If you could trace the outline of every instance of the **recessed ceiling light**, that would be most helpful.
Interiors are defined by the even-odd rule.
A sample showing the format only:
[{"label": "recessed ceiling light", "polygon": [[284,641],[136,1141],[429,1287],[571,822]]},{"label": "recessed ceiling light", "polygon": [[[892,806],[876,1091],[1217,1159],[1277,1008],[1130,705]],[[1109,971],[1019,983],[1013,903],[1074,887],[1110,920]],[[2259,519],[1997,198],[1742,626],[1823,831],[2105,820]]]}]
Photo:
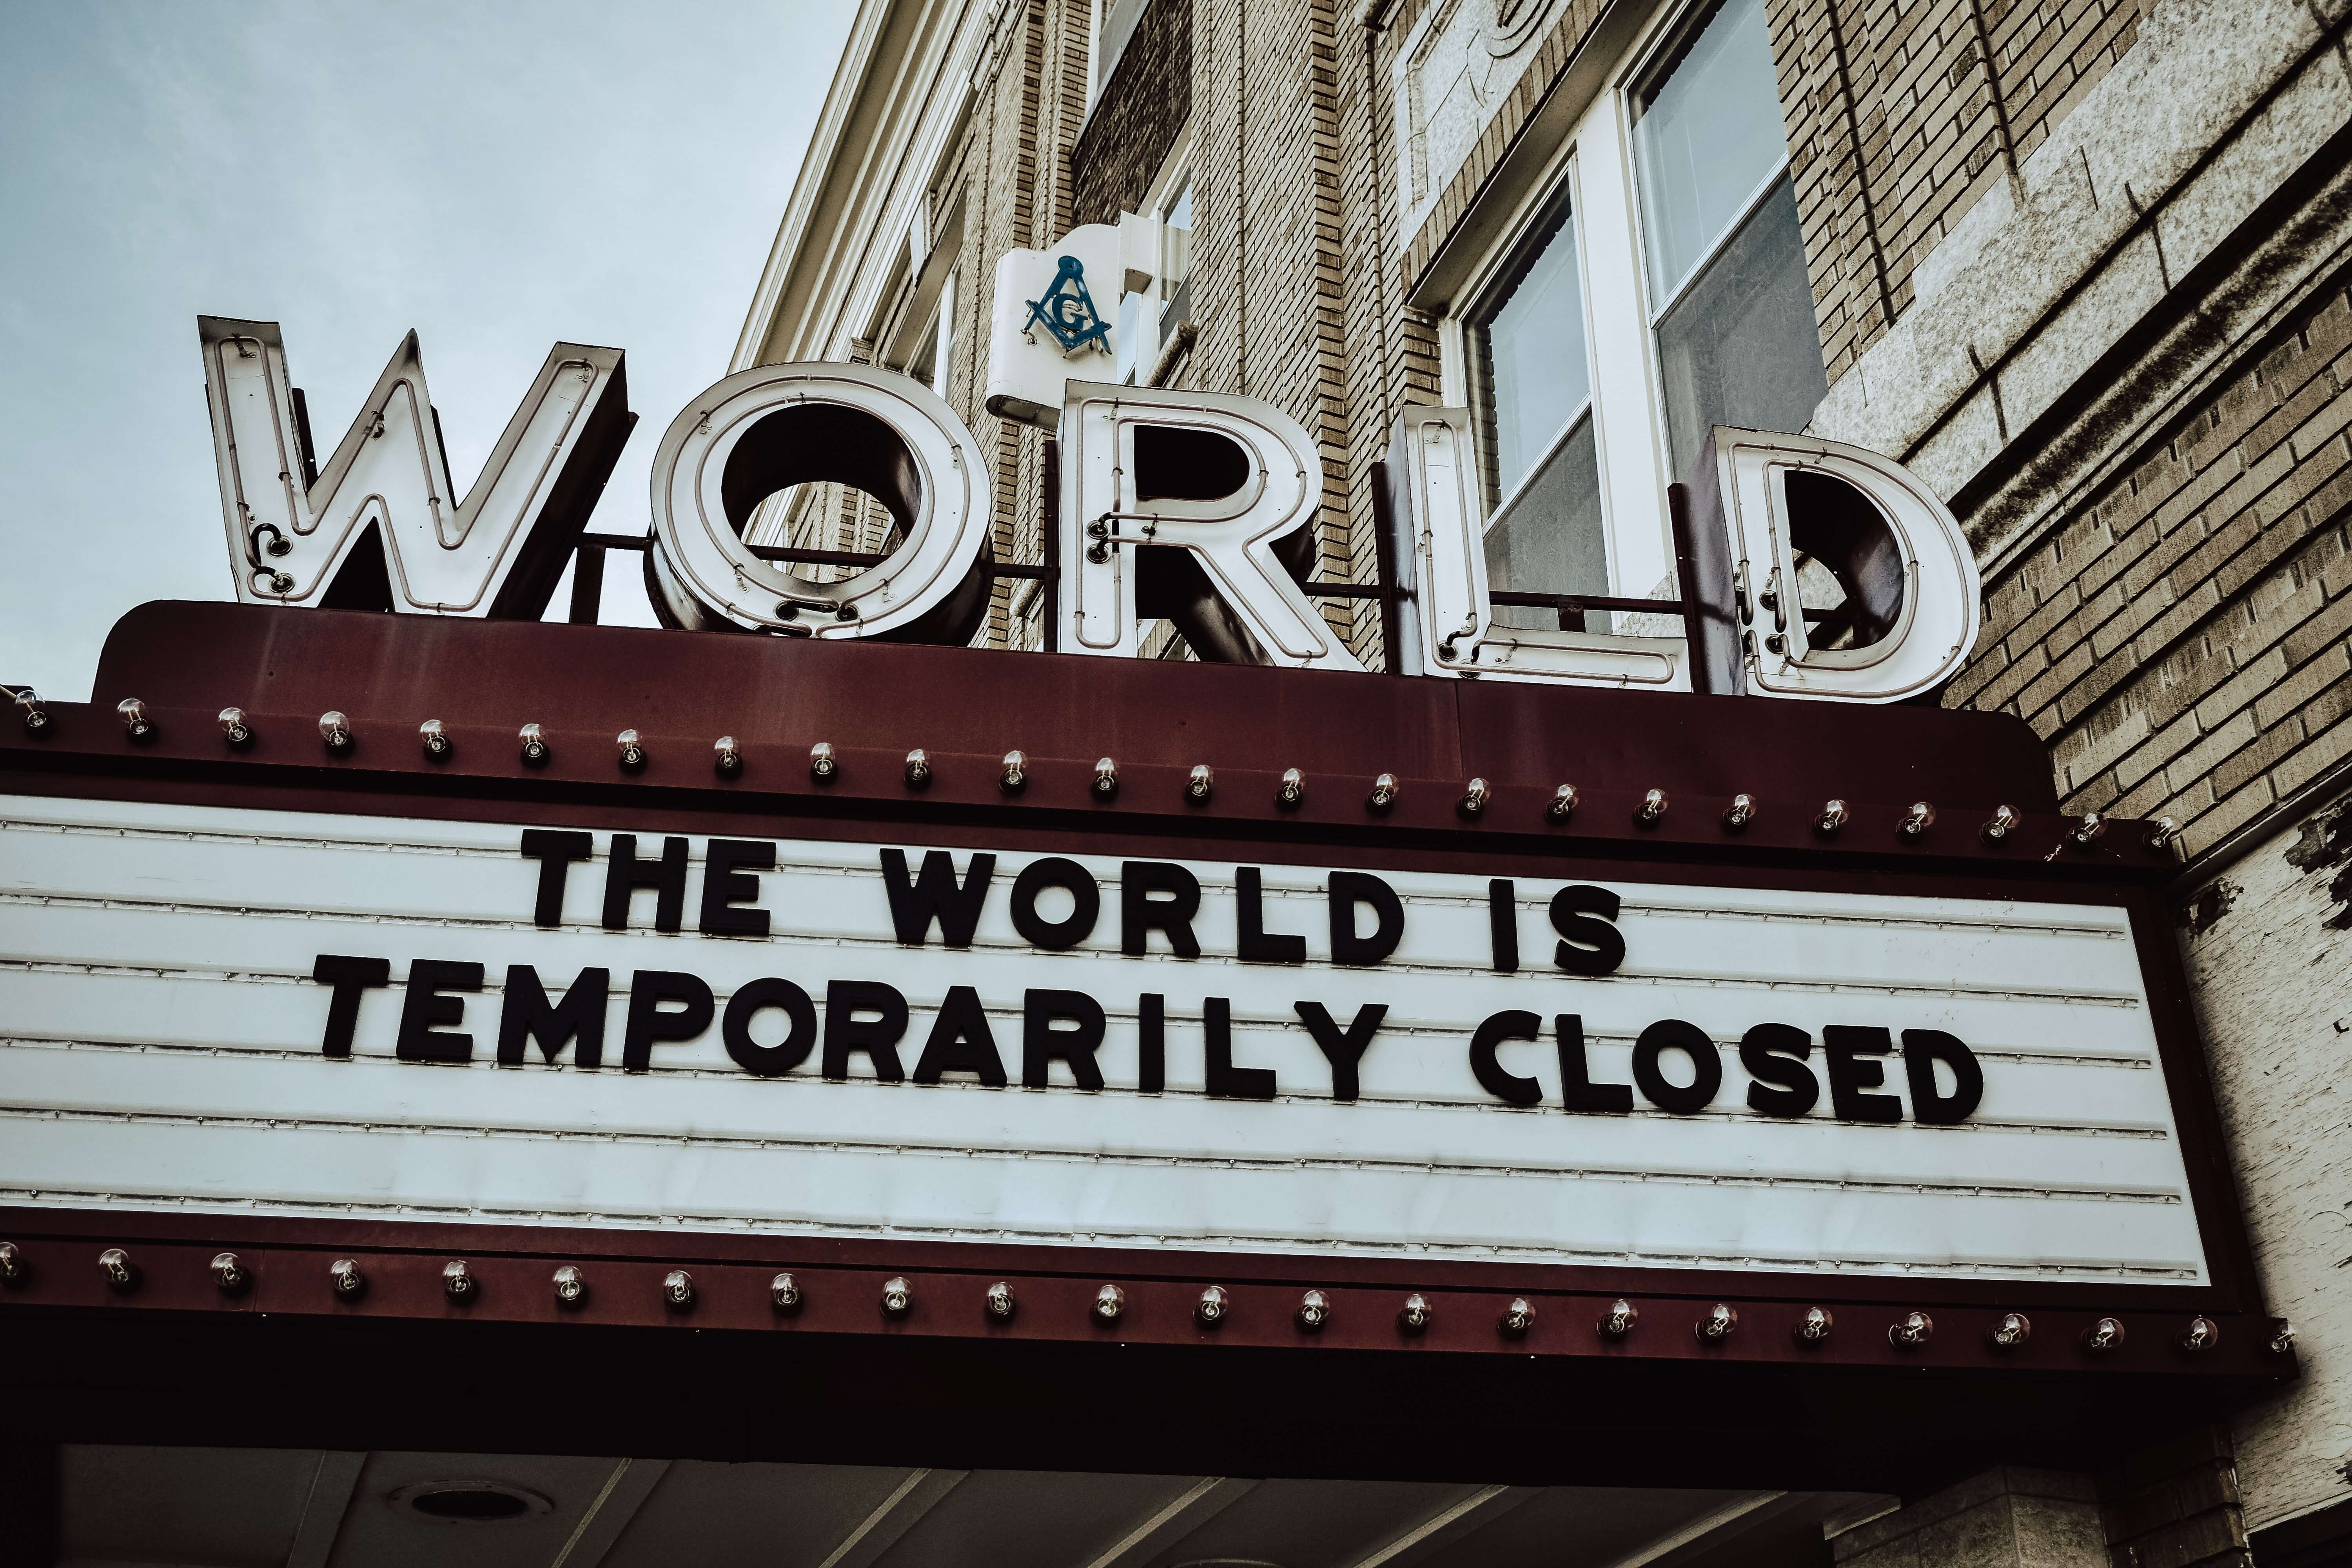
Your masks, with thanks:
[{"label": "recessed ceiling light", "polygon": [[482,1523],[504,1521],[550,1511],[550,1500],[526,1489],[493,1480],[469,1479],[428,1480],[404,1487],[390,1494],[389,1502],[440,1523]]}]

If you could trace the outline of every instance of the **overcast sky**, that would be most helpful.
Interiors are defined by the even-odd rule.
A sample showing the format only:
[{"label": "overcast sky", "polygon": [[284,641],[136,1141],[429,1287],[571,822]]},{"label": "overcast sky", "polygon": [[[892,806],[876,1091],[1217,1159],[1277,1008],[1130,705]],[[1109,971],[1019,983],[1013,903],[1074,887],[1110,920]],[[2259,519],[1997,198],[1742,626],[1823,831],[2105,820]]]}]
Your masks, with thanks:
[{"label": "overcast sky", "polygon": [[[404,331],[417,329],[457,485],[467,486],[553,342],[563,340],[623,348],[637,425],[591,526],[642,532],[651,451],[687,399],[723,374],[855,11],[852,0],[750,0],[717,5],[484,0],[299,5],[0,1],[0,679],[83,700],[105,633],[119,615],[146,599],[232,596],[194,319],[208,314],[279,321],[322,457],[339,441]],[[641,585],[625,556],[607,574],[604,619],[650,625]]]}]

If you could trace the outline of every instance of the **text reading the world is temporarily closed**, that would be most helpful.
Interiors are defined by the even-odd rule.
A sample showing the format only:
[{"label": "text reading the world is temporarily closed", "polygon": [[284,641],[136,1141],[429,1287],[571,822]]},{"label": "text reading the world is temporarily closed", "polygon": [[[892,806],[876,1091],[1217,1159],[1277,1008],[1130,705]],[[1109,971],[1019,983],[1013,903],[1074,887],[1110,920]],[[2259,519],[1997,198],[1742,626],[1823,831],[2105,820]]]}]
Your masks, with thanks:
[{"label": "text reading the world is temporarily closed", "polygon": [[[1318,872],[1327,921],[1311,963],[1307,929],[1279,929],[1261,867],[1232,868],[1230,910],[1216,912],[1238,963],[1297,967],[1327,994],[1294,1001],[1290,1013],[1328,1068],[1322,1083],[1280,1083],[1275,1068],[1236,1061],[1232,999],[1207,995],[1170,1007],[1168,989],[1141,990],[1134,960],[1201,960],[1205,889],[1195,870],[1172,861],[1121,860],[1111,876],[1060,856],[1030,858],[1007,879],[992,853],[972,852],[960,871],[948,851],[883,847],[846,896],[874,898],[900,948],[962,950],[976,971],[919,1010],[887,979],[818,973],[761,975],[733,985],[723,1002],[706,978],[682,969],[635,969],[625,983],[618,1062],[625,1073],[650,1070],[656,1047],[698,1040],[717,1023],[728,1057],[746,1072],[768,1079],[802,1070],[814,1056],[822,1079],[1009,1086],[1008,1049],[1024,1088],[1165,1092],[1171,1049],[1198,1051],[1198,1081],[1210,1097],[1248,1100],[1310,1093],[1353,1102],[1391,1011],[1389,1003],[1339,1000],[1339,982],[1389,966],[1407,937],[1408,901],[1382,877],[1349,868]],[[1911,1121],[1938,1126],[1964,1121],[1983,1100],[1984,1075],[1974,1051],[1948,1031],[1905,1026],[1899,1016],[1883,1025],[1752,1022],[1736,1041],[1746,1110],[1772,1119],[1807,1116],[1826,1095],[1834,1120],[1874,1124],[1906,1120],[1906,1098],[1892,1092],[1887,1071],[1899,1058]],[[1573,1113],[1630,1114],[1639,1100],[1671,1114],[1710,1111],[1725,1092],[1724,1047],[1697,1025],[1671,1016],[1646,1023],[1633,1037],[1626,1081],[1601,1081],[1589,1058],[1583,1014],[1510,1008],[1457,1020],[1463,1071],[1485,1098],[1519,1108],[1546,1103],[1544,1084],[1506,1064],[1504,1047],[1549,1040],[1558,1055],[1558,1105]],[[544,1061],[602,1068],[615,988],[611,967],[583,967],[554,993],[532,963],[506,964],[497,1022],[496,1061],[520,1067],[535,1046]],[[393,1054],[417,1062],[465,1062],[476,1055],[466,997],[484,991],[488,969],[479,956],[410,958]],[[611,834],[604,848],[600,929],[628,931],[650,896],[654,932],[686,930],[691,847],[674,835],[645,855],[635,834]],[[1610,983],[1628,959],[1619,895],[1602,887],[1569,883],[1549,896],[1549,950],[1525,965],[1587,984]],[[778,866],[774,841],[710,837],[704,845],[696,928],[702,935],[758,941],[772,934],[759,878]],[[974,942],[993,900],[1029,951],[1083,954],[1092,966],[1082,987],[1019,986],[1020,1002],[982,1003],[987,966],[1003,956]],[[597,841],[587,831],[524,830],[520,850],[539,868],[532,925],[558,930],[575,873],[593,878]],[[318,955],[311,978],[331,989],[323,1054],[352,1055],[364,993],[391,985],[390,958]],[[1518,886],[1501,878],[1486,882],[1487,939],[1477,966],[1498,975],[1521,973]],[[1109,1024],[1105,995],[1135,1022],[1130,1082],[1110,1083],[1100,1058]],[[1105,904],[1115,902],[1116,948],[1109,943]],[[825,950],[854,963],[854,948]]]}]

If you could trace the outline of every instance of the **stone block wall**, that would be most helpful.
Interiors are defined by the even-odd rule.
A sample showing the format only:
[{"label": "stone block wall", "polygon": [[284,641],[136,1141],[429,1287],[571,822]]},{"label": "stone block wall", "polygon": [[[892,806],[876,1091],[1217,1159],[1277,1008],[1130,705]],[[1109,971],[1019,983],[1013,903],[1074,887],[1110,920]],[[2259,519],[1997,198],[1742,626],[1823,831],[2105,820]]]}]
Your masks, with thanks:
[{"label": "stone block wall", "polygon": [[1830,1552],[1838,1568],[2095,1568],[2104,1561],[2105,1534],[2095,1481],[2087,1475],[2011,1468],[1986,1472],[1832,1537]]},{"label": "stone block wall", "polygon": [[2109,1568],[2250,1568],[2252,1562],[2233,1453],[2226,1429],[2204,1426],[2154,1446],[2104,1471],[2099,1477]]},{"label": "stone block wall", "polygon": [[1833,1521],[1825,1528],[1835,1568],[2251,1568],[2248,1543],[2228,1435],[2221,1428],[2200,1428],[2131,1456],[2097,1474],[2007,1467],[1992,1469],[1848,1527]]}]

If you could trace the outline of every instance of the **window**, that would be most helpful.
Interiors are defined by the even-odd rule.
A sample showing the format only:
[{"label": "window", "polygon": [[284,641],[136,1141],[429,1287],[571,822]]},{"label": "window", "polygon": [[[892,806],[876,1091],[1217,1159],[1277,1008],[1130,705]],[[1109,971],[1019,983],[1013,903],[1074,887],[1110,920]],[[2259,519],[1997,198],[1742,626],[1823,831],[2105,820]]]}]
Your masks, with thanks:
[{"label": "window", "polygon": [[1788,158],[1763,0],[1728,0],[1633,98],[1633,137],[1644,226],[1644,249],[1674,473],[1680,477],[1696,457],[1713,423],[1794,432],[1802,426],[1827,389]]},{"label": "window", "polygon": [[1117,378],[1129,384],[1148,382],[1160,357],[1181,327],[1192,320],[1192,192],[1189,171],[1189,129],[1182,132],[1139,209],[1155,222],[1156,249],[1150,263],[1155,269],[1146,289],[1121,294],[1117,319]]},{"label": "window", "polygon": [[935,390],[941,356],[939,352],[939,341],[941,320],[936,315],[919,335],[915,353],[905,366],[905,373],[912,378]]},{"label": "window", "polygon": [[[1763,0],[1706,2],[1678,14],[1668,5],[1569,131],[1547,174],[1521,191],[1491,250],[1446,284],[1445,400],[1477,413],[1489,583],[1495,591],[1626,597],[1676,595],[1665,487],[1686,477],[1714,424],[1800,432],[1827,387],[1792,185]],[[1668,631],[1657,618],[1496,605],[1496,625],[1523,631]]]},{"label": "window", "polygon": [[1191,247],[1192,225],[1192,191],[1188,176],[1180,179],[1175,195],[1165,204],[1160,212],[1160,247],[1159,336],[1163,344],[1178,326],[1191,320]]},{"label": "window", "polygon": [[1132,37],[1150,0],[1093,0],[1091,21],[1092,27],[1087,101],[1090,108],[1108,83]]},{"label": "window", "polygon": [[942,279],[935,314],[918,337],[916,349],[906,364],[906,373],[942,396],[946,395],[954,341],[955,277],[950,268]]},{"label": "window", "polygon": [[[1564,201],[1498,299],[1474,328],[1480,382],[1475,401],[1487,429],[1487,492],[1496,498],[1485,538],[1490,587],[1506,591],[1607,595],[1609,584],[1574,215]],[[1504,626],[1586,630],[1581,619],[1550,611],[1498,605],[1495,619]]]}]

